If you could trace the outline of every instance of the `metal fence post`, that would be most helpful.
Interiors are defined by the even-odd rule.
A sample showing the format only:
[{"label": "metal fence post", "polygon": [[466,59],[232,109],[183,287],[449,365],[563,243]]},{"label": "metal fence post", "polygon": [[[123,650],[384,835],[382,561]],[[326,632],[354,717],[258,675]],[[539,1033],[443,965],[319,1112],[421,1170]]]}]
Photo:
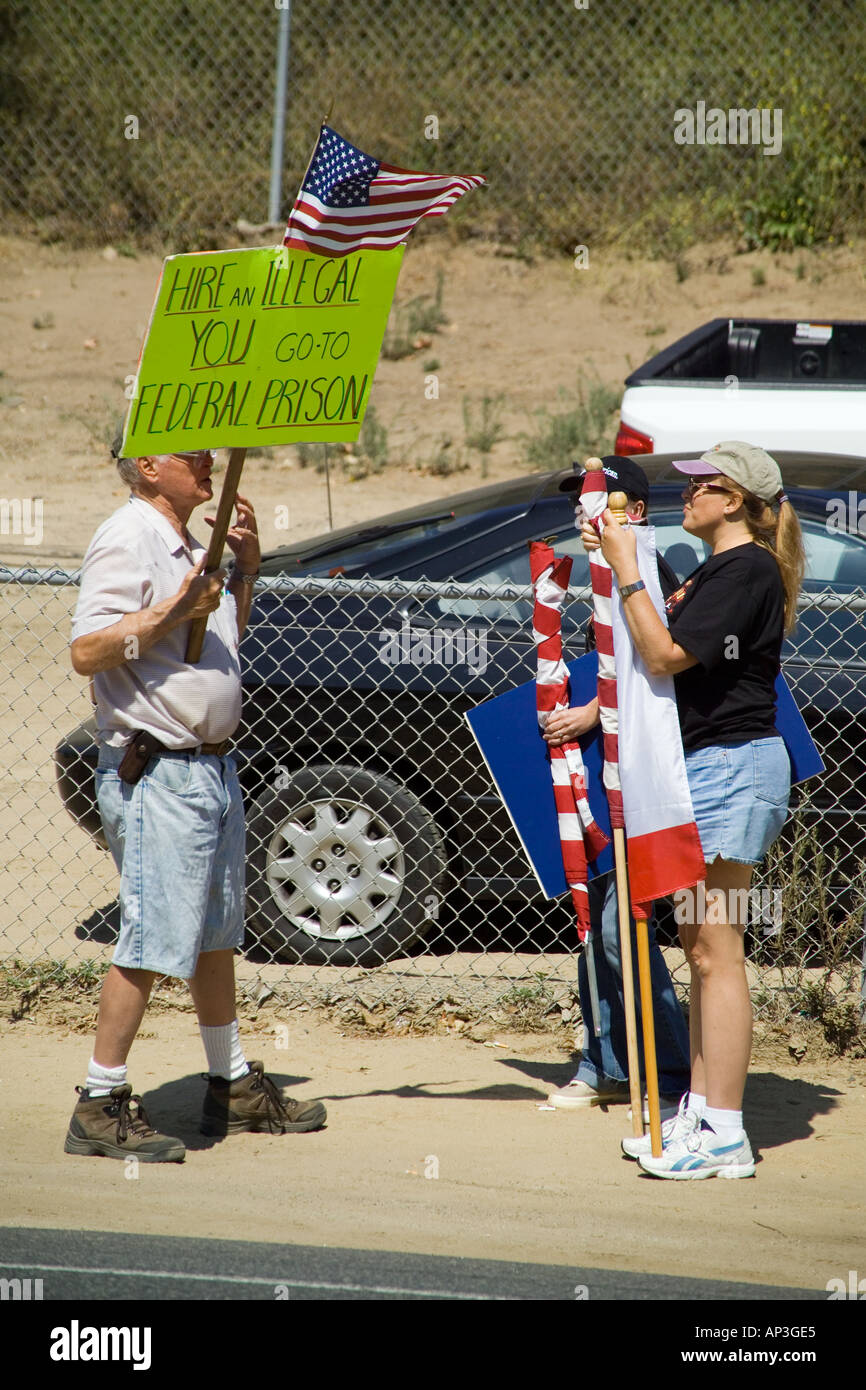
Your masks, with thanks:
[{"label": "metal fence post", "polygon": [[268,221],[275,225],[280,219],[287,85],[291,5],[291,0],[286,0],[280,9],[277,42],[277,58],[271,157],[270,189]]}]

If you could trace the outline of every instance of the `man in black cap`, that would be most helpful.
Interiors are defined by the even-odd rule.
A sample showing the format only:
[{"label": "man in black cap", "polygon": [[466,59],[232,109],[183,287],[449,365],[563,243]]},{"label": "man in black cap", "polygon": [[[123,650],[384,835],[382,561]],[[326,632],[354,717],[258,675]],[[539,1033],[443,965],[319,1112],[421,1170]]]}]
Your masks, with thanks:
[{"label": "man in black cap", "polygon": [[[593,951],[598,989],[600,1037],[589,1024],[593,1017],[585,950],[578,961],[578,987],[585,1032],[581,1062],[574,1078],[548,1096],[549,1103],[560,1109],[579,1109],[598,1104],[628,1100],[627,1052],[615,874],[611,872],[591,880],[588,885],[592,931],[587,947]],[[650,954],[659,1081],[663,1120],[675,1116],[681,1094],[688,1089],[690,1073],[689,1039],[684,1017],[651,923],[650,928]],[[605,456],[602,461],[608,493],[619,491],[626,493],[628,515],[633,524],[647,524],[650,486],[645,472],[631,457]],[[599,722],[598,700],[550,716],[544,738],[555,746],[582,736]],[[573,475],[563,480],[559,490],[574,493],[577,525],[583,516],[579,496],[585,470],[575,462]],[[661,555],[657,557],[660,586],[665,599],[679,587],[680,581]],[[592,618],[586,628],[586,650],[596,646]],[[640,1026],[639,987],[635,981],[635,998]]]}]

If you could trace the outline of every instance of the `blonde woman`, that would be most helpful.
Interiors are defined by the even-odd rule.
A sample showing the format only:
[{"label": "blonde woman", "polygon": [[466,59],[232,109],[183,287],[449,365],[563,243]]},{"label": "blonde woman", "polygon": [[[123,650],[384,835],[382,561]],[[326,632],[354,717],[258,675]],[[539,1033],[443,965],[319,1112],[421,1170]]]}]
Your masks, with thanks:
[{"label": "blonde woman", "polygon": [[[690,791],[706,864],[705,894],[690,893],[679,935],[691,972],[690,1018],[691,1083],[677,1116],[663,1126],[663,1155],[653,1159],[648,1138],[623,1140],[623,1150],[653,1176],[674,1179],[753,1176],[756,1166],[742,1118],[742,1100],[751,1049],[752,1011],[745,969],[743,911],[753,871],[783,828],[790,794],[790,762],[775,725],[775,684],[784,634],[792,630],[805,563],[802,538],[795,511],[785,496],[779,466],[762,448],[739,442],[724,442],[697,459],[674,463],[690,480],[684,492],[684,530],[708,543],[712,554],[667,601],[668,628],[662,622],[640,580],[633,536],[606,512],[601,548],[615,575],[633,641],[651,675],[673,675]],[[582,535],[586,549],[598,548],[600,538],[590,524],[583,524]]]}]

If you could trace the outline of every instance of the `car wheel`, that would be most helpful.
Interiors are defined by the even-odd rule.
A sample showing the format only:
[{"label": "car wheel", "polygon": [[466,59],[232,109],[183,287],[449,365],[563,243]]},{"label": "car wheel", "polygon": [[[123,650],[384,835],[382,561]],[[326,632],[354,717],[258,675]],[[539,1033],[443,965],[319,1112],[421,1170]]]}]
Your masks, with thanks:
[{"label": "car wheel", "polygon": [[285,783],[261,795],[253,805],[247,824],[250,927],[281,959],[294,962],[375,966],[401,953],[426,934],[438,917],[446,860],[444,845],[435,822],[415,795],[386,776],[343,765],[320,765],[281,776]]}]

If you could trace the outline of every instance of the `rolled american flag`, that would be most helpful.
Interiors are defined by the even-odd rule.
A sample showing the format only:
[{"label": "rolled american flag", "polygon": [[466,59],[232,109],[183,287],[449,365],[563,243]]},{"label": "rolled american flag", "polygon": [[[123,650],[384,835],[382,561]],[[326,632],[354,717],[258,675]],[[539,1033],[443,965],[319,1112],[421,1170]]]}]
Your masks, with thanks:
[{"label": "rolled american flag", "polygon": [[[550,761],[564,870],[574,906],[580,940],[585,942],[590,928],[587,882],[587,860],[594,860],[610,841],[593,817],[587,797],[584,764],[579,744],[575,742],[549,748]],[[551,713],[570,707],[569,673],[562,654],[561,615],[572,565],[571,557],[556,558],[551,547],[544,542],[532,542],[530,548],[530,566],[534,595],[533,636],[537,649],[536,695],[539,728],[544,731]]]},{"label": "rolled american flag", "polygon": [[[588,553],[593,599],[593,617],[598,659],[598,688],[599,716],[603,737],[603,781],[607,796],[612,830],[625,826],[618,749],[618,708],[616,671],[611,610],[612,590],[612,570],[599,548]],[[584,476],[580,501],[585,514],[596,526],[608,504],[607,484],[601,469],[594,471],[588,470]]]}]

